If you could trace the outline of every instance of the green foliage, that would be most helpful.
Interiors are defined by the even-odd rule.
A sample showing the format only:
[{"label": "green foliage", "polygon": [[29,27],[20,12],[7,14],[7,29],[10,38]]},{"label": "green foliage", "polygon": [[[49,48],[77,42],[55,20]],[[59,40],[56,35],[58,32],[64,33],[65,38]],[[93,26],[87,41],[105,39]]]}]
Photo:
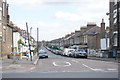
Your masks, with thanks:
[{"label": "green foliage", "polygon": [[18,42],[18,44],[20,44],[24,45],[24,43],[21,38]]},{"label": "green foliage", "polygon": [[58,49],[56,50],[60,49],[56,46],[53,46],[53,49]]},{"label": "green foliage", "polygon": [[33,51],[34,54],[37,53],[37,48],[38,50],[37,46]]},{"label": "green foliage", "polygon": [[49,48],[53,49],[60,50],[57,46],[49,46]]}]

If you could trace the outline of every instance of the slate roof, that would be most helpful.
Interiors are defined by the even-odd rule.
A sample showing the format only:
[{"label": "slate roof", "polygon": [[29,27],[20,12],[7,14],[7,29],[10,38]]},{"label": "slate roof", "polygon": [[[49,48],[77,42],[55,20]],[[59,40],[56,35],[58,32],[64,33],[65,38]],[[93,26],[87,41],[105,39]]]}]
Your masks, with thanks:
[{"label": "slate roof", "polygon": [[90,29],[84,33],[82,34],[87,35],[94,35],[100,33],[101,30],[100,27],[96,26]]}]

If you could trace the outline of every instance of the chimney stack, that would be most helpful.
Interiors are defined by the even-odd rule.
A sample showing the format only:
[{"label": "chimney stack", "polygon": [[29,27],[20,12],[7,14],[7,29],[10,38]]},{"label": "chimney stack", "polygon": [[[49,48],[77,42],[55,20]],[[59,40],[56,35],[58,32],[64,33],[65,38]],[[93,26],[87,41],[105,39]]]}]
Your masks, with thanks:
[{"label": "chimney stack", "polygon": [[104,38],[105,38],[105,24],[104,19],[102,19],[101,28],[101,39]]}]

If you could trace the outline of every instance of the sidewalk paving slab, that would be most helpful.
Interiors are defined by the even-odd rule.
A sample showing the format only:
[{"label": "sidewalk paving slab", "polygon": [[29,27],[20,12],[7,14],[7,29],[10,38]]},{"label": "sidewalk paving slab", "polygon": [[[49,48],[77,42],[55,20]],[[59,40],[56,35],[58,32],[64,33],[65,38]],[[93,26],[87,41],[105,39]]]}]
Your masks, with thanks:
[{"label": "sidewalk paving slab", "polygon": [[[31,60],[31,59],[26,60],[28,59],[18,59],[20,60],[16,59],[14,63],[14,60],[12,59],[6,59],[0,60],[2,62],[2,66],[8,66],[12,64],[34,64],[35,62],[38,58],[38,56],[36,55],[34,55],[32,61]],[[36,63],[37,65],[37,62]]]},{"label": "sidewalk paving slab", "polygon": [[88,59],[96,60],[107,61],[114,62],[118,62],[118,59],[112,58],[105,58],[93,57],[88,57]]}]

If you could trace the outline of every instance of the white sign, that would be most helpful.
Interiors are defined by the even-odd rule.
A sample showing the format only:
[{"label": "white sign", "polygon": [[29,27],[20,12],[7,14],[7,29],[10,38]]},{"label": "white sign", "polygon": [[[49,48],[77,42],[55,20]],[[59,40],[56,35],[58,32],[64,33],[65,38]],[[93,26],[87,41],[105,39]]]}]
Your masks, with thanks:
[{"label": "white sign", "polygon": [[109,38],[105,38],[101,39],[101,50],[105,50],[109,48]]}]

